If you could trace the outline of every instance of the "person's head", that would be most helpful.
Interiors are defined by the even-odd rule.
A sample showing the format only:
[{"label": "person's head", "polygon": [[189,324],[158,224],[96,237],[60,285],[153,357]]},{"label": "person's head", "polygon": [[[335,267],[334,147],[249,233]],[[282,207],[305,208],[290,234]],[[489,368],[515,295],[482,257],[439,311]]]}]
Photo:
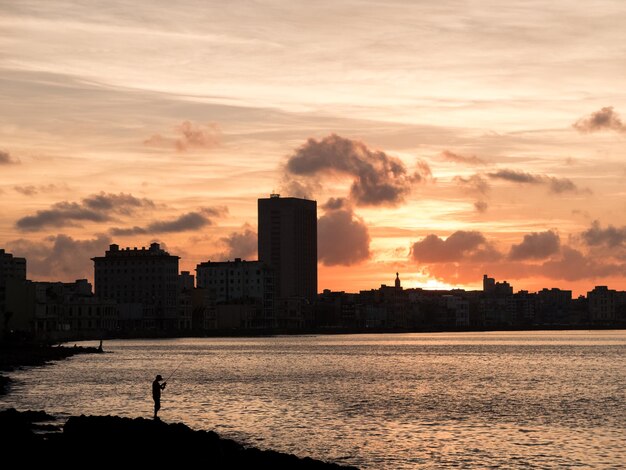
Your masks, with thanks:
[{"label": "person's head", "polygon": [[161,375],[157,375],[156,377],[156,381],[160,381],[163,380]]}]

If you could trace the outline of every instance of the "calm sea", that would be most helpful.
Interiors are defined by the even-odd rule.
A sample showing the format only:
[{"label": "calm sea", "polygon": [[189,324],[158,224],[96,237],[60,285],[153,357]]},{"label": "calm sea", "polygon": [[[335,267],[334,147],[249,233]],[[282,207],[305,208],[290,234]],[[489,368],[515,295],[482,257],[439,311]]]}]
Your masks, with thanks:
[{"label": "calm sea", "polygon": [[626,466],[626,331],[544,332],[314,336],[252,338],[107,341],[104,345],[107,355],[80,355],[52,365],[11,373],[16,383],[8,396],[0,397],[0,408],[43,409],[57,415],[102,414],[150,417],[152,413],[151,382],[156,374],[167,376],[180,364],[164,392],[160,415],[165,422],[182,421],[196,429],[209,429],[247,444],[368,468],[397,469],[423,467],[510,468],[553,467],[614,468]]}]

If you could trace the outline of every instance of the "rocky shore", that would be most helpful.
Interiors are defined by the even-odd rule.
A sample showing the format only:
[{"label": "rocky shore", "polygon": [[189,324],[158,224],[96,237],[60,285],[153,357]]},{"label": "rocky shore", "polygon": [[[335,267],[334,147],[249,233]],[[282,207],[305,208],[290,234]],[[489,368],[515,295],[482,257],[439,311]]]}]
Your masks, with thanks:
[{"label": "rocky shore", "polygon": [[142,463],[156,463],[174,462],[178,464],[192,464],[204,468],[261,468],[284,469],[355,469],[308,458],[300,458],[293,455],[253,448],[247,448],[232,440],[222,438],[212,431],[195,431],[181,423],[169,423],[141,418],[132,419],[113,416],[82,416],[69,418],[63,426],[56,424],[57,420],[43,412],[19,412],[13,409],[0,412],[0,435],[5,449],[29,448],[28,456],[33,459],[46,459],[50,463],[55,463],[55,456],[65,456],[60,462],[72,457],[89,456],[89,461],[80,460],[81,465],[111,463],[119,465],[132,459],[140,459]]},{"label": "rocky shore", "polygon": [[10,342],[6,343],[0,343],[0,395],[7,392],[10,382],[9,378],[1,374],[1,372],[10,372],[20,367],[35,366],[41,366],[51,361],[64,359],[77,354],[101,353],[103,351],[96,347],[77,347],[57,346],[35,343],[25,343]]}]

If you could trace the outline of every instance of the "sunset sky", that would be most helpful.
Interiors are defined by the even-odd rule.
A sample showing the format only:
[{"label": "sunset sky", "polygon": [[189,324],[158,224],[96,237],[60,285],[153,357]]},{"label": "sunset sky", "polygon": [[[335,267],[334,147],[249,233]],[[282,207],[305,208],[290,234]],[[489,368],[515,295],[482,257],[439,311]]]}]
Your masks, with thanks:
[{"label": "sunset sky", "polygon": [[277,192],[284,196],[309,197],[318,200],[319,289],[355,291],[392,283],[398,270],[404,287],[480,287],[483,273],[509,281],[516,290],[561,287],[582,295],[596,284],[626,290],[626,3],[622,1],[306,1],[178,1],[0,0],[0,247],[28,259],[28,278],[38,280],[94,279],[91,257],[102,255],[110,243],[139,248],[157,240],[181,258],[181,269],[193,271],[199,261],[256,257],[257,198]]}]

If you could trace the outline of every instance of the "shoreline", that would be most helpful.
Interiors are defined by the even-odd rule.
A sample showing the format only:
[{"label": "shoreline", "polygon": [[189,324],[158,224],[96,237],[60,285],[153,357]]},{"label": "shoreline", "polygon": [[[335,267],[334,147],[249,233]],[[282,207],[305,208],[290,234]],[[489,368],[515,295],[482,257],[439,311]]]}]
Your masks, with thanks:
[{"label": "shoreline", "polygon": [[103,351],[96,347],[84,346],[77,346],[71,347],[59,345],[53,346],[43,343],[35,343],[31,342],[25,343],[10,342],[0,344],[0,395],[6,395],[10,390],[11,378],[2,374],[24,367],[32,367],[43,366],[52,361],[62,360],[78,354],[84,354],[103,353]]},{"label": "shoreline", "polygon": [[0,434],[4,439],[3,443],[22,447],[28,445],[29,451],[54,452],[65,451],[75,453],[77,448],[82,452],[97,452],[99,462],[119,462],[119,458],[139,457],[145,462],[161,462],[173,458],[177,462],[197,462],[209,461],[212,468],[266,468],[289,469],[340,469],[353,470],[357,468],[290,454],[244,446],[235,441],[221,437],[213,431],[193,430],[183,423],[167,423],[162,421],[143,418],[126,418],[115,416],[71,416],[62,427],[51,423],[57,419],[42,411],[17,411],[12,408],[0,412]]},{"label": "shoreline", "polygon": [[539,325],[535,327],[529,327],[475,328],[462,328],[454,329],[448,328],[400,329],[378,328],[332,328],[276,329],[229,329],[196,331],[192,330],[180,331],[170,331],[137,330],[122,332],[108,332],[95,336],[77,335],[61,339],[63,343],[83,341],[110,340],[145,339],[207,338],[233,338],[289,336],[345,335],[382,334],[445,333],[481,333],[559,331],[619,331],[626,330],[626,325],[605,326],[597,325]]},{"label": "shoreline", "polygon": [[[143,461],[158,463],[164,460],[157,454],[150,454],[157,449],[174,448],[178,454],[183,453],[182,460],[195,463],[199,460],[209,459],[213,468],[251,468],[255,467],[283,469],[346,469],[351,470],[357,468],[290,454],[244,446],[234,440],[223,438],[213,431],[193,430],[183,423],[167,423],[159,419],[129,418],[114,416],[72,416],[61,426],[57,418],[43,411],[18,411],[14,408],[0,410],[0,435],[5,445],[28,446],[29,450],[40,451],[42,455],[63,451],[74,454],[78,447],[83,452],[91,451],[98,453],[100,461],[119,463],[119,458],[140,457]],[[65,359],[78,354],[105,353],[100,348],[85,346],[52,346],[45,344],[31,343],[19,344],[0,344],[0,396],[10,393],[11,379],[1,373],[13,371],[19,368],[43,366],[52,361]],[[106,455],[102,456],[102,449],[107,449]]]}]

